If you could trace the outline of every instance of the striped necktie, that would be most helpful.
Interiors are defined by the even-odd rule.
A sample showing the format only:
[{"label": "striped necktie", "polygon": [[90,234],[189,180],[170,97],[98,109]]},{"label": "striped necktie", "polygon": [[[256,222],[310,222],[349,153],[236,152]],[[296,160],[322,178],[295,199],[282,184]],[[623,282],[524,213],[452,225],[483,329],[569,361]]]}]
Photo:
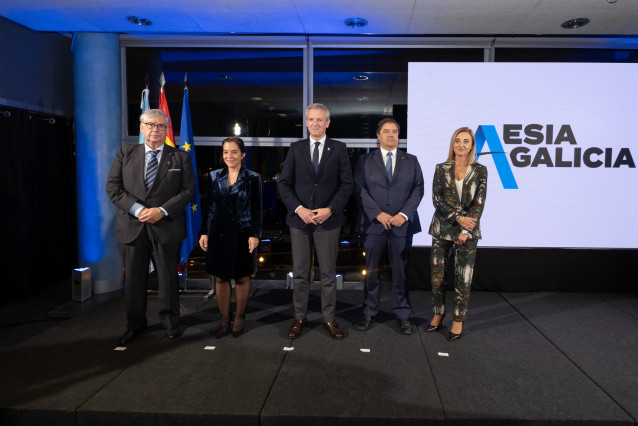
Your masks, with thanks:
[{"label": "striped necktie", "polygon": [[147,192],[149,191],[152,186],[157,174],[158,166],[157,155],[159,152],[159,150],[150,151],[151,155],[148,163],[146,168],[145,179],[145,184]]}]

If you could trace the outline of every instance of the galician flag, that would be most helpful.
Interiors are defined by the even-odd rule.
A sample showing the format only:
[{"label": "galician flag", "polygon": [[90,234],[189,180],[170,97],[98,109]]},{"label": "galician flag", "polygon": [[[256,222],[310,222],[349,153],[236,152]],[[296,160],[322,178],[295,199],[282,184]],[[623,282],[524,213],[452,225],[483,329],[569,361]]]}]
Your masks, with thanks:
[{"label": "galician flag", "polygon": [[[149,109],[149,92],[148,86],[142,91],[141,100],[141,104],[140,106],[141,110],[141,114],[142,114]],[[139,134],[139,144],[143,144],[145,143],[145,139],[144,135],[142,131],[140,131]]]},{"label": "galician flag", "polygon": [[202,215],[199,188],[197,176],[197,168],[196,159],[189,104],[189,92],[186,83],[186,75],[181,119],[180,138],[180,149],[189,153],[191,158],[192,166],[196,176],[195,183],[195,195],[189,204],[186,208],[186,221],[187,233],[186,237],[181,244],[179,265],[185,264],[192,250],[197,243],[202,221]]}]

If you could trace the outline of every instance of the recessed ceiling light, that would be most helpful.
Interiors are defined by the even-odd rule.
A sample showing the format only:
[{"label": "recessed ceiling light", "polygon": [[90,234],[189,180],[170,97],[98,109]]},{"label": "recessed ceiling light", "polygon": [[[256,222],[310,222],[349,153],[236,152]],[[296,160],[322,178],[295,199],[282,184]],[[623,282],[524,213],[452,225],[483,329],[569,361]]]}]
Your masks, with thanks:
[{"label": "recessed ceiling light", "polygon": [[252,97],[251,100],[254,101],[261,101],[264,99],[260,97]]},{"label": "recessed ceiling light", "polygon": [[135,16],[128,16],[127,18],[129,22],[130,22],[139,26],[146,26],[151,25],[151,21],[145,18],[139,18]]},{"label": "recessed ceiling light", "polygon": [[287,114],[283,113],[279,113],[278,116],[283,118],[287,117]]},{"label": "recessed ceiling light", "polygon": [[365,96],[357,98],[357,101],[363,102],[364,101],[368,101],[369,99],[369,97]]},{"label": "recessed ceiling light", "polygon": [[585,18],[576,18],[578,19],[573,19],[566,21],[565,22],[561,24],[561,27],[565,29],[573,29],[581,27],[589,23],[591,19]]},{"label": "recessed ceiling light", "polygon": [[362,75],[356,75],[358,76],[354,76],[353,79],[358,80],[368,80],[368,76]]},{"label": "recessed ceiling light", "polygon": [[218,78],[222,80],[228,80],[232,79],[231,76],[227,75],[218,75]]},{"label": "recessed ceiling light", "polygon": [[349,18],[345,20],[345,25],[351,28],[360,28],[364,27],[369,23],[366,19],[358,17],[352,17],[354,18]]}]

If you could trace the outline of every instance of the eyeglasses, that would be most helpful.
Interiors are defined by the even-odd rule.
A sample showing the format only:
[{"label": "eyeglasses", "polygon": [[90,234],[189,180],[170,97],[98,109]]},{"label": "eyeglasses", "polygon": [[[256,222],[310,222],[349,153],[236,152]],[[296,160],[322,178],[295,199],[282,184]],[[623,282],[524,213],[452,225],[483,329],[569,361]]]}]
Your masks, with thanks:
[{"label": "eyeglasses", "polygon": [[152,130],[156,130],[157,129],[161,131],[165,130],[167,127],[167,125],[163,124],[148,123],[144,122],[145,123],[142,123],[146,125],[148,129]]}]

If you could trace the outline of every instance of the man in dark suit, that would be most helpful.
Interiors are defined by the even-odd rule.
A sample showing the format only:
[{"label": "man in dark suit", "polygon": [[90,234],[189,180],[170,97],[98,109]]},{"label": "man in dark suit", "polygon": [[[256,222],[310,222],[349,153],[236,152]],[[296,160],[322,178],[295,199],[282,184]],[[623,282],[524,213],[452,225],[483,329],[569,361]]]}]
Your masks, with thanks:
[{"label": "man in dark suit", "polygon": [[336,264],[339,236],[344,220],[344,208],[352,193],[353,180],[351,167],[345,143],[326,138],[326,130],[331,122],[328,109],[323,104],[312,104],[306,108],[306,123],[311,138],[292,143],[282,168],[278,182],[279,193],[288,211],[286,221],[290,228],[293,263],[293,297],[295,320],[288,333],[289,338],[298,338],[307,324],[306,315],[309,294],[310,278],[312,267],[312,246],[314,242],[321,273],[321,300],[324,325],[332,338],[343,339],[343,333],[335,320],[336,298]]},{"label": "man in dark suit", "polygon": [[160,109],[149,109],[140,116],[140,130],[144,135],[146,141],[145,145],[124,145],[118,150],[106,184],[106,193],[117,208],[115,227],[116,238],[124,247],[125,292],[127,319],[127,329],[119,341],[120,346],[125,346],[147,327],[146,310],[147,303],[146,284],[149,268],[149,260],[152,259],[158,278],[158,300],[160,321],[165,328],[167,339],[172,340],[179,336],[179,302],[177,278],[177,271],[180,243],[186,236],[185,209],[195,194],[195,177],[189,153],[164,144],[170,119]]},{"label": "man in dark suit", "polygon": [[379,263],[386,246],[392,272],[392,284],[393,310],[399,324],[401,333],[411,335],[413,331],[408,319],[411,309],[408,294],[406,268],[413,235],[421,231],[417,208],[424,194],[424,183],[421,168],[415,156],[398,150],[399,134],[399,125],[394,119],[386,118],[379,122],[376,133],[381,148],[359,158],[355,173],[355,193],[360,206],[358,230],[365,233],[364,248],[366,256],[365,301],[363,321],[354,327],[359,330],[364,331],[369,329],[379,311],[380,305]]}]

